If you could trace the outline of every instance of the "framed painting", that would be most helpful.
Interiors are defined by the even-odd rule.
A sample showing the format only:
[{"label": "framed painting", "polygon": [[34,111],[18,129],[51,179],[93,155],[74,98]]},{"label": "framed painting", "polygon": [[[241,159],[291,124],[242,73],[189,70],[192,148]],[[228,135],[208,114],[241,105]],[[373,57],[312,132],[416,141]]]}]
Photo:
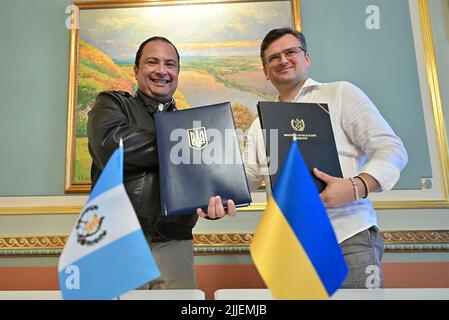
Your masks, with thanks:
[{"label": "framed painting", "polygon": [[132,2],[126,1],[74,3],[71,7],[71,16],[67,23],[71,30],[69,90],[65,193],[90,192],[90,166],[92,161],[88,152],[86,127],[88,114],[99,92],[107,90],[122,90],[132,93],[137,89],[133,71],[135,55],[140,43],[154,35],[164,36],[175,44],[180,54],[181,62],[178,90],[174,94],[179,109],[231,100],[236,125],[239,130],[246,131],[257,114],[256,106],[258,100],[273,99],[274,89],[264,76],[259,57],[259,49],[262,38],[270,29],[281,26],[289,26],[300,30],[299,0],[255,1],[226,1],[148,1]]}]

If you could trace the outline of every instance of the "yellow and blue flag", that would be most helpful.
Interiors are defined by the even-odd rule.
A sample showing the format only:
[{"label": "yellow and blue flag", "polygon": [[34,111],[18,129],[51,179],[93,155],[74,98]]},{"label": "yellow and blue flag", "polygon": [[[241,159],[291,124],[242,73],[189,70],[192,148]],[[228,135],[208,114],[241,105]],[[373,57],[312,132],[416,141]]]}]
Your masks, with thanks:
[{"label": "yellow and blue flag", "polygon": [[113,299],[150,281],[160,276],[159,270],[154,260],[133,208],[123,184],[123,162],[124,152],[121,140],[120,146],[113,154],[106,165],[72,231],[60,257],[58,265],[59,284],[63,299]]},{"label": "yellow and blue flag", "polygon": [[340,287],[348,274],[348,270],[331,224],[312,178],[303,160],[296,142],[293,141],[281,171],[272,195],[269,200],[250,246],[251,256],[261,276],[273,295],[277,299],[327,299]]}]

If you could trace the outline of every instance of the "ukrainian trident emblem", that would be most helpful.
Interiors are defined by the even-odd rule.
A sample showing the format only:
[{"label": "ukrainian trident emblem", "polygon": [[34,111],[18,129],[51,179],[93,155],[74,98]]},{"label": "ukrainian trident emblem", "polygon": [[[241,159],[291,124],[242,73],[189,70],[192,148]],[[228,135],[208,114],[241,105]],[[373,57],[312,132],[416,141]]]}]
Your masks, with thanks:
[{"label": "ukrainian trident emblem", "polygon": [[193,149],[200,150],[206,147],[208,143],[206,131],[206,127],[198,127],[200,128],[196,128],[188,129],[189,146]]}]

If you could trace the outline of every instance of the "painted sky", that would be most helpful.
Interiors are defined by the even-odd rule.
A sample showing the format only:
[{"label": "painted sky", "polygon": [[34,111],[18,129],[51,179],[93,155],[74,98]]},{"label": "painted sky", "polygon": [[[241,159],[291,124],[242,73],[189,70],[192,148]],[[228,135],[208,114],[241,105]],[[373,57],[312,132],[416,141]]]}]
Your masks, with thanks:
[{"label": "painted sky", "polygon": [[116,60],[133,60],[139,44],[150,36],[159,35],[167,37],[177,46],[181,56],[258,56],[260,42],[266,33],[273,28],[287,26],[292,26],[290,1],[272,1],[266,2],[231,3],[219,4],[163,6],[117,9],[80,10],[80,37],[84,40],[103,51]]}]

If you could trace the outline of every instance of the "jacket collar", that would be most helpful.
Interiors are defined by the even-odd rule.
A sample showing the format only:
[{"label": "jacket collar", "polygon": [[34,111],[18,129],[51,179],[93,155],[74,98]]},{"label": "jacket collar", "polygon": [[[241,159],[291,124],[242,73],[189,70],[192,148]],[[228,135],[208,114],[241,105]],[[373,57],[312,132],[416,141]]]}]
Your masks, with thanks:
[{"label": "jacket collar", "polygon": [[148,96],[138,89],[136,92],[136,97],[141,100],[141,101],[146,108],[152,113],[164,111],[175,111],[176,109],[176,104],[174,99],[172,97],[170,101],[169,101],[165,103],[160,102]]}]

